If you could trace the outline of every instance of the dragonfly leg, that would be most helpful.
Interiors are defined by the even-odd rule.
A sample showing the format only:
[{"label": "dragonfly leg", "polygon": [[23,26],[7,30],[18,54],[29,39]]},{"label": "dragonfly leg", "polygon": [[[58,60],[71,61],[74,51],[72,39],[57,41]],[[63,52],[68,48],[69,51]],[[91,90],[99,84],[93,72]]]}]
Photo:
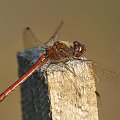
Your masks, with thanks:
[{"label": "dragonfly leg", "polygon": [[46,75],[47,69],[49,66],[49,65],[48,63],[43,71],[40,75],[40,79],[43,80]]},{"label": "dragonfly leg", "polygon": [[97,91],[95,91],[96,96],[99,97],[100,97],[100,93]]}]

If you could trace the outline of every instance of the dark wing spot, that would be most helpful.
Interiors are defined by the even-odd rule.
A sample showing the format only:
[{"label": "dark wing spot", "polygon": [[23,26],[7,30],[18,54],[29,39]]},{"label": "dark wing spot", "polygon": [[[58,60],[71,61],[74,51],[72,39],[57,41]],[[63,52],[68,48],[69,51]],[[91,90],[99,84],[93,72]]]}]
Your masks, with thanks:
[{"label": "dark wing spot", "polygon": [[30,27],[26,27],[26,30],[30,30]]}]

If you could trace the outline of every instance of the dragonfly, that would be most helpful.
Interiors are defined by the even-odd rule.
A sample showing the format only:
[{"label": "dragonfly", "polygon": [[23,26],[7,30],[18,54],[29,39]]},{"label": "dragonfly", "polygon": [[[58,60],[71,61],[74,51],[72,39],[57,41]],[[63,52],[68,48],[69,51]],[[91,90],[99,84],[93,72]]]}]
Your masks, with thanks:
[{"label": "dragonfly", "polygon": [[[37,51],[33,51],[34,54],[32,56],[34,57],[30,58],[31,63],[35,64],[21,77],[14,83],[3,92],[0,96],[0,102],[2,102],[6,97],[7,96],[21,84],[27,80],[34,72],[38,70],[43,66],[46,64],[48,65],[54,63],[67,62],[69,60],[73,59],[77,59],[81,60],[81,56],[83,56],[86,51],[86,48],[84,44],[79,41],[74,41],[72,45],[68,46],[65,42],[60,41],[59,37],[60,31],[61,27],[62,29],[63,22],[62,20],[60,24],[57,28],[53,34],[48,41],[41,46],[39,44],[40,42],[37,37],[33,34],[32,30],[28,27],[25,30],[25,32],[27,32],[33,37],[34,37],[35,42],[34,40],[35,45],[34,45],[35,47],[38,46],[38,49],[43,49],[46,51],[41,55],[38,51],[38,53],[35,52]],[[94,62],[92,62],[97,68],[96,67],[96,72],[97,70],[99,74],[104,68],[104,72],[105,70],[108,74],[106,75],[111,75],[116,76],[113,71],[110,70],[112,69],[107,69],[107,68],[103,66],[103,67],[100,66],[100,69],[97,69],[99,66],[99,65]],[[95,91],[96,94],[99,98],[100,96],[100,95],[98,91]],[[67,69],[69,69],[68,67]],[[37,58],[36,56],[37,55]]]},{"label": "dragonfly", "polygon": [[[44,47],[44,48],[46,52],[44,54],[40,55],[37,61],[36,62],[28,72],[26,73],[14,83],[3,92],[0,96],[0,102],[4,100],[9,93],[10,95],[11,91],[12,91],[25,81],[27,80],[27,78],[31,76],[31,75],[45,64],[47,63],[47,64],[63,62],[64,60],[64,62],[70,60],[72,58],[77,58],[81,56],[81,55],[85,53],[86,50],[85,45],[77,41],[75,41],[73,42],[73,46],[68,47],[64,42],[59,41],[59,36],[58,38],[60,30],[63,24],[63,22],[62,20],[60,24],[57,28],[54,33],[50,38],[42,47]],[[30,32],[31,33],[32,33],[30,29],[30,28],[27,27],[26,30]]]}]

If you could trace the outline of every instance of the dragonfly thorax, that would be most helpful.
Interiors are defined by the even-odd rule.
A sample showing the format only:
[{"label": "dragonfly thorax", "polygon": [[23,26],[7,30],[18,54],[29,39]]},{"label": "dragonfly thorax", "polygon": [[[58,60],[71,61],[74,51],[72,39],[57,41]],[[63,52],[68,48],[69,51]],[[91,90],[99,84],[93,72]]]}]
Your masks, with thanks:
[{"label": "dragonfly thorax", "polygon": [[51,62],[54,63],[67,61],[72,58],[73,54],[70,48],[71,47],[69,47],[64,43],[60,41],[58,41],[54,43],[53,46],[48,47],[46,50],[46,55]]},{"label": "dragonfly thorax", "polygon": [[48,47],[46,50],[46,55],[49,60],[51,63],[64,62],[76,57],[79,57],[77,58],[81,57],[81,56],[86,50],[84,44],[79,43],[81,42],[75,41],[73,42],[73,46],[69,46],[64,43],[65,42],[58,41],[54,43],[53,46]]}]

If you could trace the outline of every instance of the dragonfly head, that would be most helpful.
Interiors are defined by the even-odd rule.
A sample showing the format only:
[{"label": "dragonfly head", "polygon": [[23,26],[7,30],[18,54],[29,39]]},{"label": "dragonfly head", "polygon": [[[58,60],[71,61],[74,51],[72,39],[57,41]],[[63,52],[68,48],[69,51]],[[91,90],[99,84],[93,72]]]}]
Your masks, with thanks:
[{"label": "dragonfly head", "polygon": [[74,40],[72,49],[74,57],[81,57],[81,55],[83,55],[86,51],[85,45],[78,41],[75,41]]}]

